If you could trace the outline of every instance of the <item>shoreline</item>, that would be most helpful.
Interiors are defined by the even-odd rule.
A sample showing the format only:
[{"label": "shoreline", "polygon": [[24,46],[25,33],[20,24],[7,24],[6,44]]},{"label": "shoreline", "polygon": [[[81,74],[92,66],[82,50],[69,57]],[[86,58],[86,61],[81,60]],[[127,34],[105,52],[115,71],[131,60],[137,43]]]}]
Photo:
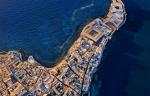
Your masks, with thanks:
[{"label": "shoreline", "polygon": [[[28,94],[35,94],[39,96],[43,95],[50,94],[53,96],[59,96],[61,95],[66,96],[70,96],[67,94],[71,94],[74,96],[79,96],[84,94],[88,92],[91,82],[94,73],[96,72],[97,68],[101,62],[102,55],[107,43],[112,37],[114,33],[117,30],[125,23],[126,19],[126,14],[124,5],[122,1],[120,0],[112,0],[112,3],[111,3],[107,13],[106,17],[102,18],[97,18],[93,20],[89,23],[85,25],[77,37],[66,53],[62,60],[54,65],[53,67],[49,68],[44,67],[31,56],[28,57],[28,60],[24,61],[22,61],[22,56],[20,52],[18,51],[9,51],[3,54],[0,54],[0,62],[2,66],[1,65],[0,73],[3,77],[2,80],[7,84],[9,79],[10,80],[11,80],[10,76],[13,75],[16,79],[15,87],[17,84],[16,90],[7,90],[8,95],[20,94],[24,94],[28,91]],[[9,84],[12,86],[14,85]]]},{"label": "shoreline", "polygon": [[[79,26],[80,27],[76,29],[78,29],[77,32],[78,33],[76,37],[75,36],[75,40],[73,40],[73,43],[71,43],[70,47],[66,48],[62,55],[61,54],[60,58],[57,58],[59,59],[53,62],[48,62],[44,64],[48,64],[51,66],[43,66],[42,64],[43,62],[37,59],[37,56],[34,56],[32,54],[25,50],[21,48],[14,49],[21,53],[21,55],[24,55],[22,56],[23,58],[25,54],[25,57],[33,56],[33,58],[38,62],[42,65],[41,66],[45,67],[46,68],[50,68],[55,66],[62,61],[67,54],[68,50],[71,48],[74,43],[78,38],[80,35],[82,30],[86,25],[94,20],[95,19],[91,19],[91,18],[87,20],[84,22],[84,23]],[[0,51],[0,54],[4,52],[5,53],[6,53],[10,51],[14,51],[12,50],[8,50],[6,51]],[[27,58],[22,61],[25,61],[29,58]]]},{"label": "shoreline", "polygon": [[[75,37],[74,40],[70,40],[72,41],[71,43],[69,42],[71,44],[63,44],[66,45],[70,45],[66,48],[64,48],[64,51],[63,49],[61,53],[63,53],[59,55],[61,56],[57,56],[61,58],[55,59],[55,61],[46,59],[41,59],[45,56],[41,56],[35,53],[35,54],[34,56],[34,52],[26,50],[25,48],[17,47],[13,48],[9,49],[11,48],[6,48],[6,50],[4,49],[0,50],[0,52],[3,51],[7,51],[5,52],[16,50],[21,50],[19,49],[24,50],[22,51],[26,54],[23,54],[27,56],[25,57],[29,56],[27,57],[32,56],[33,56],[35,60],[42,64],[42,66],[45,66],[46,68],[50,68],[54,66],[62,60],[65,55],[66,55],[68,51],[76,40],[77,40],[84,26],[96,18],[97,18],[97,16],[95,17],[90,18],[92,17],[90,17],[85,20],[84,21],[83,23],[79,24],[75,30],[76,30],[78,35],[77,36],[73,36]],[[107,15],[108,10],[110,5],[110,1],[108,5],[106,8],[107,9],[104,13],[104,14],[99,15],[102,17],[106,15]],[[94,4],[93,6],[96,4],[93,3],[97,1],[95,0],[93,0],[89,5],[90,5],[93,4]],[[89,6],[87,5],[83,6],[80,8],[87,6]],[[27,59],[28,58],[24,59],[27,60]],[[77,9],[78,11],[78,8]]]}]

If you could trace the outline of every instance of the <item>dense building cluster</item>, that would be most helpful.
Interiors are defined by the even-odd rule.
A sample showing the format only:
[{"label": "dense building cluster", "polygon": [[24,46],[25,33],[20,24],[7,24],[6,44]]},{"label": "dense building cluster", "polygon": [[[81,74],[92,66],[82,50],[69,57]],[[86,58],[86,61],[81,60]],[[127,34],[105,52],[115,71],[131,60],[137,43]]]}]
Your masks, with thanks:
[{"label": "dense building cluster", "polygon": [[105,18],[101,19],[98,18],[94,20],[90,23],[85,26],[82,31],[80,36],[74,43],[70,49],[69,49],[67,54],[55,67],[51,68],[46,68],[42,66],[31,56],[30,55],[27,61],[23,61],[21,55],[22,54],[17,51],[13,51],[5,52],[0,53],[0,96],[45,96],[48,94],[51,96],[79,96],[87,92],[88,92],[92,76],[100,62],[101,56],[102,58],[102,53],[109,39],[111,39],[113,33],[120,27],[121,27],[124,22],[126,18],[126,14],[125,11],[124,6],[121,0],[113,0],[110,6],[110,8],[108,14]]}]

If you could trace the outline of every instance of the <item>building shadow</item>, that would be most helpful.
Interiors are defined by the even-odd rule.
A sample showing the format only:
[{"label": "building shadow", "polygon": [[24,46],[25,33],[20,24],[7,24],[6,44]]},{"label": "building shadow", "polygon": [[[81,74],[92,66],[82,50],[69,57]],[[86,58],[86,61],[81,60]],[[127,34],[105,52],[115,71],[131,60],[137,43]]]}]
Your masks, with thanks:
[{"label": "building shadow", "polygon": [[142,47],[137,44],[136,43],[134,39],[135,39],[135,35],[139,33],[141,31],[139,31],[143,25],[145,21],[150,20],[150,11],[146,10],[144,10],[133,1],[135,0],[124,0],[126,8],[127,14],[127,20],[124,26],[117,31],[114,35],[112,39],[107,45],[102,59],[101,64],[98,69],[93,78],[90,92],[91,94],[91,96],[129,96],[127,92],[125,92],[125,89],[128,83],[129,78],[131,78],[131,74],[130,74],[133,67],[133,66],[137,66],[144,69],[145,67],[141,65],[142,62],[134,57],[142,52]]}]

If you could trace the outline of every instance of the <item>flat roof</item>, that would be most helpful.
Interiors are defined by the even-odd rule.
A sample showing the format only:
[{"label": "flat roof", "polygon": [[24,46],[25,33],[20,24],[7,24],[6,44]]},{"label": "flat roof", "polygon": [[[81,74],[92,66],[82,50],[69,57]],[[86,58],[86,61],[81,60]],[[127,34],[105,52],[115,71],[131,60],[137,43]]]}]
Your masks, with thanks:
[{"label": "flat roof", "polygon": [[96,42],[96,41],[102,37],[102,33],[99,29],[93,28],[96,26],[92,25],[87,25],[89,26],[86,26],[82,33],[83,36],[87,37],[87,38],[92,40]]}]

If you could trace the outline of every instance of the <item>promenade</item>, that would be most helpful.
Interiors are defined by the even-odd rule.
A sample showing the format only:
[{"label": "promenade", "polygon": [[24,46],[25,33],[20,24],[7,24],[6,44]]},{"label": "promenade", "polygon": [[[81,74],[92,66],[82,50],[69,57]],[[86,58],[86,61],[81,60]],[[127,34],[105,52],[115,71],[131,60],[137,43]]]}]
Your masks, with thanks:
[{"label": "promenade", "polygon": [[92,77],[97,68],[100,63],[102,56],[103,50],[104,50],[107,43],[112,37],[114,33],[117,30],[125,23],[126,18],[126,14],[123,2],[120,0],[112,0],[112,2],[109,8],[108,13],[105,17],[106,18],[97,18],[85,26],[82,31],[79,37],[74,43],[68,51],[66,56],[55,66],[51,68],[46,68],[42,66],[31,56],[30,55],[27,61],[23,61],[22,58],[22,54],[17,51],[11,51],[3,53],[4,52],[0,53],[0,96],[45,96],[50,93],[50,96],[81,96],[86,93],[88,92],[91,83]]}]

